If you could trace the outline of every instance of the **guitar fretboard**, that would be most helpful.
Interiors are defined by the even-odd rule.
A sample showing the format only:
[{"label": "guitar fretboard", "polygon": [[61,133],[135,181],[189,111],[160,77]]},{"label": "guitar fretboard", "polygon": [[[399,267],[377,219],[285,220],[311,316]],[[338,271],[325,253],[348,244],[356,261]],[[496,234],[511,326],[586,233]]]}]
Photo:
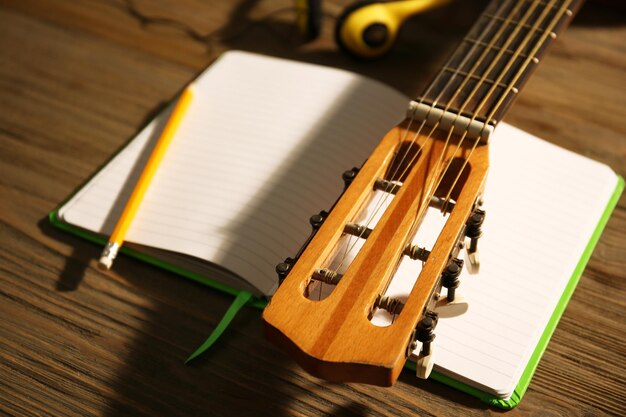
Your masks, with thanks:
[{"label": "guitar fretboard", "polygon": [[494,0],[489,5],[449,60],[440,71],[431,85],[417,101],[471,117],[495,125],[501,118],[551,43],[568,24],[582,0]]}]

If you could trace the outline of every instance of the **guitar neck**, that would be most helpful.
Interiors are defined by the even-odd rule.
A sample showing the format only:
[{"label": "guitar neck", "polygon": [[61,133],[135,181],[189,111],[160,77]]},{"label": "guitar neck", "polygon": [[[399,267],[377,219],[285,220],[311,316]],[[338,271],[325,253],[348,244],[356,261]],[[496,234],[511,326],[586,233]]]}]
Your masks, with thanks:
[{"label": "guitar neck", "polygon": [[431,84],[416,101],[423,106],[433,107],[443,111],[462,115],[494,127],[507,110],[529,76],[534,71],[548,47],[567,26],[575,12],[582,5],[582,0],[493,0],[482,14]]}]

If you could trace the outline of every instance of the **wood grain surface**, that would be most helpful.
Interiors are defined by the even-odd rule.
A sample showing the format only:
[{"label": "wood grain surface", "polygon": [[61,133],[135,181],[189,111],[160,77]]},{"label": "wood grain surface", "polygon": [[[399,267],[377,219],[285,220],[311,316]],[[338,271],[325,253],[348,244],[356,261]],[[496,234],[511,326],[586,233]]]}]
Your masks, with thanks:
[{"label": "wood grain surface", "polygon": [[[102,273],[95,267],[100,248],[50,227],[46,216],[120,147],[168,100],[226,49],[240,49],[345,68],[372,76],[413,96],[420,93],[486,3],[457,1],[449,7],[414,18],[407,24],[392,55],[374,63],[355,62],[337,53],[332,41],[332,23],[348,1],[326,1],[323,38],[308,44],[301,43],[293,29],[294,13],[290,0],[133,0],[0,0],[0,415],[97,415],[338,416],[489,415],[502,413],[469,396],[432,381],[420,381],[406,371],[392,389],[353,384],[329,384],[309,376],[262,338],[259,310],[245,309],[213,350],[189,367],[182,361],[209,333],[233,299],[217,292],[122,256],[112,272]],[[626,19],[621,5],[589,2],[552,49],[504,120],[554,143],[606,163],[626,177]],[[521,406],[507,414],[544,416],[626,414],[624,374],[626,349],[626,197],[622,197],[551,341]]]}]

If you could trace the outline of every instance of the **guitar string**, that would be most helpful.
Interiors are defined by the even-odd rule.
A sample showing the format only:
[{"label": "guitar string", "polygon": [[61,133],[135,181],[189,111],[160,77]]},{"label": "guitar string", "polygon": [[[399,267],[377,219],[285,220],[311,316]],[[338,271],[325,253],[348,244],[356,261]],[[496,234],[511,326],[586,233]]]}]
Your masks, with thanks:
[{"label": "guitar string", "polygon": [[[512,18],[521,6],[521,2],[518,2],[509,15],[496,33],[491,41],[474,64],[461,84],[457,88],[455,92],[444,109],[442,115],[432,127],[419,150],[429,141],[439,125],[443,117],[443,113],[447,112],[458,95],[474,74],[476,70],[493,47],[500,36],[501,36],[508,24],[512,23]],[[416,154],[405,168],[402,177],[411,168],[412,164],[416,161],[419,154]],[[449,142],[449,136],[444,147],[444,152],[440,155],[444,155]],[[413,141],[415,141],[421,131],[416,131]],[[437,164],[437,169],[440,164],[441,157]],[[471,96],[477,91],[476,89],[472,91]],[[431,109],[435,106],[436,102],[432,105]],[[426,117],[423,123],[425,123],[427,116]]]},{"label": "guitar string", "polygon": [[[431,111],[435,107],[439,100],[446,91],[467,61],[472,55],[477,47],[496,21],[495,19],[490,19],[478,39],[473,45],[462,61],[458,68],[456,68],[437,97],[428,111],[418,130],[415,133],[409,147],[405,152],[401,160],[396,164],[397,153],[390,165],[395,165],[395,171],[392,173],[391,178],[395,177],[410,151],[410,147],[416,143],[418,137],[422,130]],[[419,100],[418,104],[423,104],[426,98],[441,76],[445,75],[445,70],[442,69],[426,91]],[[399,177],[403,177],[406,173],[408,168],[414,163],[418,156],[426,141],[420,147]],[[411,124],[416,116],[413,111],[409,123],[405,129],[404,140],[408,135]],[[496,12],[494,17],[498,17],[503,8],[508,5],[509,1],[506,1],[501,4]],[[431,129],[427,136],[429,138],[433,134],[441,120],[441,117]],[[453,54],[443,68],[448,67],[451,62],[455,59],[456,55]],[[390,192],[388,187],[384,190],[386,198]],[[467,80],[466,80],[457,88],[462,88]],[[481,61],[484,56],[477,58]],[[392,185],[391,188],[392,192],[395,187]],[[467,74],[470,77],[474,74]]]},{"label": "guitar string", "polygon": [[[500,97],[487,116],[487,120],[485,126],[492,121],[494,116],[503,103],[504,99],[511,91],[519,79],[524,73],[541,47],[543,47],[548,36],[552,36],[553,30],[564,15],[572,12],[568,9],[572,0],[566,0],[561,6],[552,19],[543,31],[538,42],[536,42],[531,51],[526,55],[526,59],[520,67],[515,75],[508,84],[505,91]],[[461,175],[478,142],[477,140],[472,147],[467,158],[458,172],[445,198],[444,209],[448,204],[451,194]],[[537,22],[528,33],[522,45],[515,53],[514,57],[517,59],[532,37],[537,29],[539,29]],[[478,112],[486,102],[486,97],[474,113]],[[508,68],[504,71],[508,72]]]},{"label": "guitar string", "polygon": [[[459,65],[453,72],[441,91],[435,99],[427,113],[425,119],[420,127],[414,135],[411,145],[413,145],[422,128],[426,121],[429,114],[436,105],[441,97],[446,91],[452,82],[459,73],[467,61],[472,55],[481,42],[498,18],[501,18],[500,13],[505,6],[511,1],[507,1],[502,2],[491,18],[483,29],[481,34],[472,46]],[[449,67],[452,62],[455,58],[457,54],[453,54],[439,72],[435,79],[419,100],[418,104],[422,104],[426,99],[440,78],[446,74],[446,67]],[[409,124],[405,129],[405,139],[408,135],[411,124],[415,117],[414,111],[411,115]],[[398,163],[394,172],[391,177],[395,176],[399,168],[402,164],[407,153],[406,151],[402,160]],[[483,16],[487,13],[487,10],[480,15]],[[392,166],[395,162],[395,157],[391,164]],[[401,175],[402,176],[406,173],[406,169]],[[468,74],[470,77],[474,74]],[[433,133],[430,131],[429,136]],[[482,55],[479,59],[481,61]]]},{"label": "guitar string", "polygon": [[[522,27],[526,26],[526,22],[532,15],[537,7],[541,2],[533,3],[533,7],[528,9],[524,15],[517,23],[517,25],[511,33],[506,43],[501,46],[499,51],[474,87],[473,91],[471,92],[461,106],[454,119],[449,130],[444,147],[444,152],[441,153],[437,168],[438,168],[445,154],[457,120],[470,102],[475,94],[484,83],[487,77],[504,54],[512,40],[518,37],[518,34]],[[551,0],[548,6],[542,11],[536,21],[532,31],[529,31],[524,40],[500,73],[499,77],[493,82],[491,87],[478,106],[474,111],[470,123],[474,121],[477,116],[477,112],[482,108],[511,66],[538,28],[538,22],[542,22],[544,18],[553,7]],[[470,129],[466,129],[463,133],[452,156],[434,188],[436,191],[455,158],[456,154],[460,148]],[[463,171],[469,159],[479,140],[480,136],[476,140],[469,154],[457,176],[457,179]],[[434,182],[437,181],[437,176],[434,176],[432,181],[428,188],[428,192],[424,194],[428,196]],[[425,197],[418,207],[423,207],[426,202]],[[450,106],[456,98],[456,93],[449,104]],[[445,213],[445,204],[442,208]]]},{"label": "guitar string", "polygon": [[[488,98],[493,93],[494,89],[493,86],[497,86],[501,79],[508,71],[512,62],[517,59],[518,55],[522,52],[530,39],[538,29],[538,23],[543,21],[549,12],[553,7],[552,2],[558,2],[558,0],[551,0],[548,4],[549,6],[544,9],[540,14],[532,28],[518,47],[516,52],[513,54],[512,58],[505,67],[505,70],[501,72],[499,79],[497,79],[488,93],[483,99],[474,113],[472,121],[476,118],[476,113],[480,110]],[[534,56],[536,52],[544,43],[548,33],[551,33],[552,29],[560,19],[567,8],[569,0],[561,6],[560,13],[556,13],[554,18],[548,28],[544,29],[544,34],[535,45],[532,52],[529,56]],[[475,142],[473,147],[459,172],[462,172],[466,165],[472,153],[480,139],[480,134]],[[451,158],[446,169],[439,179],[439,181],[435,187],[435,191],[445,176],[445,174],[451,163],[454,158]],[[519,70],[518,74],[509,86],[510,88],[516,82],[520,72],[523,72],[527,66],[529,61],[527,61],[523,69]],[[457,114],[457,119],[459,114],[461,114],[462,110],[470,100],[471,94]],[[521,23],[519,27],[525,24],[526,19],[533,13],[526,13],[529,15],[520,20]],[[453,122],[447,137],[448,140],[454,130],[454,122]],[[469,129],[466,129],[461,137],[460,141],[461,143],[469,131]],[[492,68],[487,70],[486,70],[481,81],[489,74]],[[422,208],[425,203],[425,199],[423,199],[418,207]],[[508,45],[502,45],[501,51],[507,49]],[[460,147],[458,145],[454,154],[454,156]],[[502,98],[498,102],[498,107],[502,102]],[[496,61],[500,60],[499,56],[494,60]],[[498,109],[491,111],[492,115]],[[445,146],[444,151],[441,155],[445,154]],[[451,189],[453,189],[455,184],[454,183]],[[513,32],[519,32],[516,30]]]},{"label": "guitar string", "polygon": [[[454,100],[466,84],[472,77],[477,69],[504,31],[508,24],[510,24],[513,17],[521,6],[521,2],[518,2],[509,15],[504,21],[500,28],[493,37],[487,48],[485,48],[466,76],[462,83],[457,87],[456,91],[446,107],[445,106],[444,113],[448,110]],[[419,152],[423,147],[431,138],[441,121],[443,116],[443,114],[433,126],[430,131],[422,143],[419,150],[413,157],[411,161],[407,164],[401,177],[410,169],[419,155]],[[366,227],[369,225],[389,196],[385,194],[385,198],[382,202],[376,209],[368,221]],[[354,243],[349,248],[344,254],[344,256],[337,270],[342,266],[346,259],[345,254],[349,253],[356,245],[359,239],[355,239]],[[420,131],[419,130],[414,134],[413,142],[417,141]],[[449,140],[447,140],[442,155],[444,155],[447,150]],[[491,26],[489,23],[489,29],[485,28],[484,32],[489,30]],[[426,121],[426,117],[422,123],[422,127]],[[441,158],[437,165],[440,165]],[[506,3],[500,6],[504,7]],[[362,237],[362,233],[358,237]],[[489,22],[493,23],[493,20]],[[430,185],[432,187],[432,181]]]},{"label": "guitar string", "polygon": [[[512,18],[518,11],[521,6],[521,2],[518,2],[506,19],[500,17],[503,21],[500,28],[492,38],[491,42],[483,50],[480,56],[469,71],[466,74],[466,76],[463,81],[456,89],[452,97],[448,101],[448,103],[443,110],[442,115],[437,121],[427,136],[425,143],[429,140],[436,129],[443,119],[443,113],[446,113],[450,108],[467,83],[471,80],[474,74],[484,59],[493,48],[498,39],[503,33],[505,28],[512,22]],[[479,88],[482,85],[479,82],[470,94],[471,98]],[[451,126],[453,127],[459,115],[458,113]],[[433,108],[436,104],[436,101],[433,105]],[[449,140],[449,137],[446,141],[446,144]],[[418,131],[415,136],[419,135]]]},{"label": "guitar string", "polygon": [[[518,35],[528,20],[537,9],[538,3],[533,2],[532,7],[528,8],[524,14],[518,21],[516,27],[514,27],[506,42],[502,45],[496,55],[491,61],[490,65],[484,70],[482,75],[475,85],[472,91],[461,104],[452,123],[446,139],[446,144],[453,134],[455,123],[473,98],[476,92],[478,92],[491,72],[499,63],[505,52],[509,49],[509,45],[518,38]],[[509,60],[505,64],[503,69],[499,71],[498,75],[487,92],[477,106],[472,112],[472,116],[469,122],[470,125],[476,118],[483,105],[487,102],[492,93],[493,93],[504,76],[509,70],[511,65],[516,61],[519,54],[524,49],[527,42],[534,34],[536,30],[537,22],[541,22],[552,8],[551,0],[542,11],[536,21],[533,30],[528,31],[527,35],[514,52]],[[460,138],[457,148],[452,156],[449,160],[443,175],[439,179],[437,186],[438,187],[455,158],[458,151],[467,136],[469,129],[466,129]],[[456,180],[452,188],[451,187],[441,208],[444,213],[448,203],[448,198],[456,184]],[[465,159],[461,169],[456,175],[459,179],[469,159],[469,155]],[[471,154],[475,148],[480,137],[479,135],[471,149]],[[491,120],[487,120],[481,130],[480,134]],[[457,98],[454,96],[452,102]]]},{"label": "guitar string", "polygon": [[[427,191],[418,206],[419,210],[425,210],[424,206],[431,190],[435,193],[445,176],[456,156],[469,131],[469,125],[460,138],[454,151],[441,175],[435,175],[446,154],[449,142],[455,129],[456,122],[462,113],[483,84],[486,78],[498,63],[511,42],[518,37],[520,30],[525,26],[528,19],[530,18],[541,2],[540,0],[535,0],[532,5],[516,23],[516,25],[509,35],[506,41],[500,48],[494,59],[490,63],[487,69],[483,71],[483,74],[456,113],[456,115],[452,122],[446,138],[443,152],[441,154],[435,170],[435,174],[429,184]],[[505,66],[505,70],[500,73],[499,79],[497,79],[489,90],[487,96],[483,98],[483,102],[488,98],[502,76],[508,69],[508,65],[516,59],[514,55]],[[448,106],[452,105],[459,91],[458,89],[453,98],[449,103]],[[472,118],[469,124],[475,120],[477,110],[475,110]],[[540,15],[541,16],[550,10],[547,6]],[[420,217],[419,211],[416,215],[416,222]],[[523,2],[518,2],[519,7]],[[516,9],[513,14],[517,14]],[[508,26],[508,21],[504,23]],[[476,138],[476,143],[480,140]]]},{"label": "guitar string", "polygon": [[[476,48],[488,32],[496,19],[491,19],[478,38],[478,42],[474,43],[468,54],[466,54],[461,63],[454,71],[444,86],[435,99],[432,105],[428,110],[424,119],[415,133],[409,145],[402,154],[402,158],[398,162],[399,152],[395,154],[389,165],[395,167],[389,178],[395,178],[402,165],[410,154],[432,110],[459,73]],[[341,269],[346,258],[362,237],[366,229],[377,215],[380,210],[385,204],[396,185],[390,183],[386,185],[374,206],[375,208],[365,223],[365,227],[362,232],[357,235],[349,235],[343,254],[341,262],[335,271]],[[436,77],[419,99],[418,104],[422,104],[430,92],[439,80],[446,73],[440,70]],[[398,178],[402,178],[407,172],[407,168],[411,166],[419,156],[427,140],[422,143],[417,145],[419,145],[417,150]],[[409,135],[416,114],[413,112],[398,144],[404,143]],[[453,54],[443,66],[448,68],[457,55]],[[498,15],[501,9],[508,2],[503,2],[495,14]],[[436,128],[436,124],[428,134],[428,138],[432,135]]]},{"label": "guitar string", "polygon": [[[390,177],[391,179],[395,177],[409,154],[416,143],[420,133],[424,127],[428,117],[438,101],[443,95],[455,79],[465,64],[472,56],[484,38],[497,20],[492,18],[487,21],[476,41],[471,45],[470,50],[465,56],[449,78],[432,105],[429,109],[424,119],[415,133],[409,145],[405,150],[400,161],[396,162],[400,153],[395,154],[389,166],[395,166],[394,170]],[[339,271],[354,248],[380,210],[385,204],[390,195],[397,186],[393,184],[389,184],[385,188],[375,205],[375,209],[368,218],[362,231],[357,235],[348,235],[344,250],[339,264],[334,270],[335,274]],[[427,139],[420,144],[412,159],[408,163],[399,177],[402,178],[418,157],[428,140],[434,132],[439,122],[439,120],[428,134]],[[419,104],[423,103],[442,76],[446,75],[443,69],[438,72],[434,80],[423,94],[419,100]],[[412,124],[415,119],[415,114],[413,112],[401,138],[398,143],[405,142],[409,134]],[[505,0],[498,6],[497,10],[493,13],[494,17],[501,17],[500,14],[510,2],[515,0]],[[453,53],[444,65],[443,68],[449,67],[457,55]],[[318,299],[321,299],[322,293],[323,282],[319,281]],[[479,61],[484,57],[481,54]],[[487,9],[481,16],[487,13]]]},{"label": "guitar string", "polygon": [[[400,168],[416,143],[419,135],[424,127],[430,113],[464,66],[497,20],[493,18],[488,20],[476,42],[473,43],[469,51],[447,81],[443,88],[435,99],[412,139],[409,146],[405,150],[400,161],[397,161],[399,153],[396,153],[389,166],[395,166],[390,178],[396,177]],[[388,184],[374,206],[375,208],[366,222],[366,226],[360,234],[354,236],[350,235],[346,244],[340,265],[335,269],[336,273],[343,265],[347,256],[362,237],[367,227],[373,220],[381,209],[385,204],[390,195],[397,186],[393,184]],[[446,72],[443,68],[449,67],[457,55],[453,53],[437,75],[434,80],[420,98],[418,104],[422,104],[428,96],[439,80]],[[418,148],[413,157],[409,162],[400,176],[400,178],[404,176],[408,169],[417,159],[425,144],[429,140],[425,140]],[[397,143],[401,143],[405,142],[415,117],[413,112],[402,137]],[[495,18],[498,18],[503,9],[509,4],[511,0],[506,0],[500,4],[497,9],[493,14]],[[439,121],[428,134],[428,139],[433,134]],[[485,15],[487,10],[481,14]]]},{"label": "guitar string", "polygon": [[[390,164],[394,169],[389,178],[395,178],[402,165],[410,154],[432,110],[455,79],[467,61],[472,55],[483,39],[496,21],[496,19],[489,19],[482,31],[476,42],[473,43],[469,51],[447,81],[443,88],[437,96],[429,109],[419,127],[416,131],[409,145],[403,153],[400,161],[397,161],[399,153],[395,154]],[[362,237],[367,227],[377,215],[397,186],[397,185],[389,183],[383,190],[374,206],[375,210],[370,215],[365,224],[366,228],[358,235],[350,235],[346,244],[340,265],[336,268],[335,272],[339,270],[343,264],[347,256]],[[433,88],[446,73],[444,68],[450,67],[457,54],[452,54],[437,75],[433,81],[419,99],[418,104],[423,104]],[[401,178],[406,174],[407,170],[418,158],[427,140],[418,146],[419,147],[399,177]],[[404,143],[409,135],[410,129],[415,119],[415,113],[412,112],[408,123],[398,144]],[[494,14],[494,17],[500,17],[501,10],[511,1],[507,0],[502,2]],[[438,121],[428,134],[428,138],[432,135],[440,121]],[[485,10],[480,17],[488,12]]]},{"label": "guitar string", "polygon": [[[527,60],[511,82],[509,86],[511,88],[527,67],[535,54],[545,41],[549,33],[551,33],[553,28],[558,22],[566,11],[570,1],[566,1],[561,7],[543,33],[538,42],[536,42],[529,56],[532,57]],[[505,66],[505,70],[501,73],[501,77],[508,72],[510,65],[519,55],[524,49],[529,40],[534,36],[535,32],[539,29],[538,24],[546,18],[548,13],[552,8],[553,1],[549,2],[550,7],[544,10],[536,21],[532,28],[528,33],[523,41],[521,42],[508,65]],[[487,95],[478,106],[474,114],[480,110],[493,91],[493,86]],[[479,140],[478,138],[459,172],[462,172],[468,161]],[[490,117],[498,110],[495,109],[490,112]],[[497,106],[499,107],[503,99],[499,99]],[[462,139],[467,135],[467,131],[464,131]],[[455,184],[451,187],[450,192],[454,189],[456,183],[455,179]],[[443,175],[438,182],[437,187],[443,178]],[[486,71],[487,75],[490,72]],[[510,91],[507,89],[507,94]],[[496,83],[500,81],[499,78]]]},{"label": "guitar string", "polygon": [[[531,31],[527,34],[526,38],[518,48],[500,76],[492,86],[490,90],[479,105],[477,111],[479,111],[493,92],[501,79],[508,71],[511,65],[517,58],[528,42],[534,35],[538,28],[538,22],[542,22],[546,16],[548,11],[553,8],[551,0],[549,8],[544,9]],[[518,72],[507,88],[505,94],[508,94],[513,87],[517,80],[526,69],[536,52],[543,44],[546,38],[556,24],[567,10],[568,2],[561,7],[560,13],[557,13],[548,28],[544,30],[544,34],[535,46],[523,66]],[[449,192],[446,198],[445,204],[447,204],[451,192],[454,188],[459,178],[478,143],[480,143],[478,138],[474,143],[469,153],[457,175]],[[495,108],[491,112],[488,118],[488,123],[492,116],[500,106],[505,96],[501,96]],[[445,176],[445,173],[448,169],[453,157],[438,181],[437,188]],[[454,154],[458,151],[460,144],[468,133],[467,129],[464,133]],[[480,82],[482,83],[491,70],[486,70]],[[453,121],[449,135],[450,136],[454,129],[454,123]],[[463,109],[469,101],[469,96],[468,98],[462,107]],[[501,53],[496,57],[496,61],[500,60]],[[477,117],[475,112],[472,121]],[[501,50],[507,49],[504,45]],[[527,19],[527,16],[523,21],[524,23]],[[422,207],[425,202],[426,201],[422,201]],[[461,112],[460,110],[457,117]]]},{"label": "guitar string", "polygon": [[[447,81],[444,87],[435,100],[435,104],[442,96],[458,74],[465,63],[471,56],[484,37],[495,23],[495,19],[490,19],[478,38],[478,42],[473,44],[469,52],[458,67]],[[426,116],[417,130],[410,144],[405,150],[400,161],[397,161],[399,153],[395,154],[390,166],[396,166],[390,178],[394,178],[414,146],[421,131],[425,125],[428,116],[434,106],[434,104],[428,111]],[[388,184],[375,205],[375,209],[371,214],[366,223],[366,227],[371,223],[385,203],[397,185],[392,184]],[[362,232],[357,236],[349,236],[340,264],[336,269],[337,272],[344,263],[348,253],[352,250],[366,231],[365,227]],[[422,104],[425,99],[445,72],[441,70],[420,99],[419,104]],[[415,117],[413,112],[399,144],[405,142]],[[410,167],[420,154],[425,142],[420,145],[412,159],[406,166]],[[505,1],[500,6],[495,14],[499,15],[502,9],[510,1]],[[444,66],[444,68],[449,66],[455,58],[455,53],[448,60]],[[400,179],[406,172],[406,167],[404,171],[400,176]],[[433,128],[428,136],[435,132]],[[352,244],[349,243],[353,240]]]},{"label": "guitar string", "polygon": [[[457,89],[453,97],[453,100],[467,82],[473,76],[475,71],[487,54],[493,47],[495,43],[502,34],[507,25],[511,23],[512,18],[521,6],[521,2],[518,2],[494,36],[490,43],[483,51],[461,84]],[[435,102],[443,95],[456,75],[458,74],[465,63],[473,54],[481,40],[492,27],[496,19],[490,19],[479,37],[479,42],[474,43],[469,52],[459,67],[450,78],[442,91],[438,96]],[[400,177],[403,177],[410,168],[417,158],[423,147],[432,136],[441,121],[442,116],[432,128],[416,153],[406,166]],[[384,199],[380,200],[378,205],[366,223],[366,229],[390,195],[389,188],[385,189]],[[415,143],[427,119],[427,117],[434,105],[433,105],[427,114],[426,117],[412,139],[411,146]],[[444,74],[443,69],[431,85],[420,101],[421,104],[429,92],[434,86],[438,78]],[[358,238],[361,238],[365,230],[365,229],[355,240],[345,253],[350,252],[358,242]],[[497,16],[504,7],[509,5],[510,1],[505,1],[500,6],[496,13]],[[408,148],[401,161],[396,167],[396,171],[392,175],[392,179],[399,169],[407,154]],[[345,261],[345,254],[339,266],[334,271],[338,271]],[[416,116],[412,113],[410,123]],[[405,132],[405,138],[409,130],[408,126]],[[454,54],[448,62],[454,59],[456,54]],[[445,108],[444,112],[449,109],[450,104]],[[392,185],[392,191],[395,185]]]}]

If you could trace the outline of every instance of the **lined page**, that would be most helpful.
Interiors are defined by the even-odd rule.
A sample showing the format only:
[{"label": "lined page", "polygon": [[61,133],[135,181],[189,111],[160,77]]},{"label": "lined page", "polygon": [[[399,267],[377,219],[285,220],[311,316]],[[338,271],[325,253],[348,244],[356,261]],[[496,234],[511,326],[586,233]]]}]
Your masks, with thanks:
[{"label": "lined page", "polygon": [[[543,141],[511,126],[500,123],[490,143],[490,165],[484,200],[486,216],[479,245],[481,265],[478,274],[469,274],[465,267],[461,277],[461,286],[456,290],[469,300],[469,310],[463,316],[439,320],[436,330],[435,370],[503,398],[510,398],[524,370],[617,185],[617,176],[606,166]],[[402,298],[408,296],[422,264],[405,258],[386,295]],[[432,210],[413,242],[431,249],[445,220],[439,211]],[[389,323],[387,313],[378,313],[376,319],[379,324]]]},{"label": "lined page", "polygon": [[[272,294],[278,284],[274,266],[289,256],[294,256],[310,232],[309,217],[323,209],[329,209],[343,188],[342,171],[362,164],[385,133],[403,118],[408,99],[389,87],[349,72],[242,52],[227,52],[195,81],[193,101],[154,178],[127,235],[127,241],[193,256],[220,265],[246,279],[264,294]],[[148,126],[61,210],[60,214],[66,222],[108,235],[112,230],[167,116],[167,110]]]},{"label": "lined page", "polygon": [[491,143],[490,170],[485,196],[487,215],[483,229],[485,234],[480,240],[481,269],[478,275],[462,277],[462,290],[471,301],[469,313],[456,320],[443,320],[439,333],[446,342],[440,351],[439,364],[452,375],[460,374],[482,386],[490,387],[494,393],[507,398],[512,394],[529,360],[617,185],[618,177],[607,166],[543,141],[511,126],[500,125]]}]

